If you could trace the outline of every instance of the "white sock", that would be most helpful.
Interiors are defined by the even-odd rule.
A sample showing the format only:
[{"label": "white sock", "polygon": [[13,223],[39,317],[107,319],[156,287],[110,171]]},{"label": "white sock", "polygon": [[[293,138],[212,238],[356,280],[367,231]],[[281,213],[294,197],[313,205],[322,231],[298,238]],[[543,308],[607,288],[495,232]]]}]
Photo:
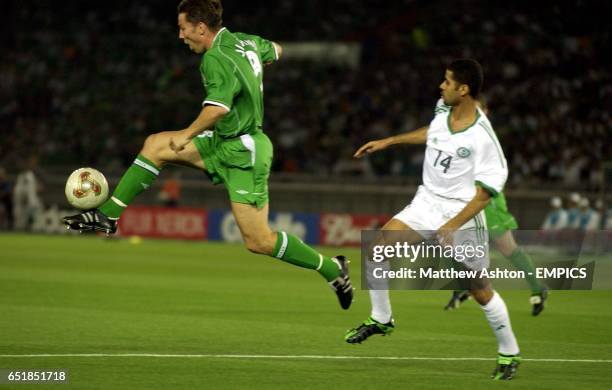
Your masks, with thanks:
[{"label": "white sock", "polygon": [[366,259],[365,264],[365,269],[366,277],[371,303],[371,317],[378,322],[385,324],[390,322],[392,314],[388,288],[388,279],[377,279],[374,275],[374,270],[381,267],[384,271],[389,269],[389,262],[385,261],[378,263]]},{"label": "white sock", "polygon": [[494,332],[498,342],[498,353],[506,355],[517,355],[519,351],[518,343],[512,330],[508,311],[504,301],[498,293],[495,290],[492,298],[486,305],[481,306],[490,325]]},{"label": "white sock", "polygon": [[389,290],[370,290],[369,293],[372,307],[371,316],[374,320],[384,324],[390,322],[392,316],[391,309],[389,294]]}]

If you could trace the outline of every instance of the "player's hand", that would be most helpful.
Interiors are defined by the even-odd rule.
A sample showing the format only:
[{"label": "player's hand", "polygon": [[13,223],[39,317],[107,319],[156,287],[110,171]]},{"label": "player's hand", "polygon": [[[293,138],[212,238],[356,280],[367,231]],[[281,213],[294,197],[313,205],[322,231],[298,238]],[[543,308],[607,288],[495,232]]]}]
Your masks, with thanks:
[{"label": "player's hand", "polygon": [[385,149],[388,145],[388,141],[384,140],[379,140],[371,141],[367,143],[362,146],[354,153],[353,157],[357,158],[361,158],[365,153],[370,154],[379,150]]},{"label": "player's hand", "polygon": [[181,136],[174,138],[170,138],[169,145],[170,149],[176,153],[178,154],[180,152],[191,142],[191,138],[185,136]]},{"label": "player's hand", "polygon": [[436,237],[438,242],[439,242],[442,247],[451,246],[453,246],[453,240],[454,232],[457,230],[451,227],[443,226],[436,232]]}]

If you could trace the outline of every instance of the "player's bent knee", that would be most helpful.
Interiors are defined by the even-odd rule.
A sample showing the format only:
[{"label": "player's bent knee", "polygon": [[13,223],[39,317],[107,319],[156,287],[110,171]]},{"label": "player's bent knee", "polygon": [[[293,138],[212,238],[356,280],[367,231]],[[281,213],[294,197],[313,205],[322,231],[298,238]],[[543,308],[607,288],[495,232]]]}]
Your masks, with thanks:
[{"label": "player's bent knee", "polygon": [[142,153],[143,153],[150,157],[155,157],[159,154],[162,149],[162,147],[159,133],[149,135],[146,138],[142,149]]},{"label": "player's bent knee", "polygon": [[503,256],[507,258],[511,257],[512,254],[516,248],[517,247],[511,248],[513,247],[498,247],[499,251],[501,252]]},{"label": "player's bent knee", "polygon": [[161,133],[150,134],[145,140],[141,153],[146,157],[160,166],[167,162],[171,161],[175,154],[170,149],[170,141],[173,132],[159,132]]},{"label": "player's bent knee", "polygon": [[518,247],[517,246],[513,241],[504,241],[501,245],[497,246],[498,250],[501,252],[503,256],[509,258]]},{"label": "player's bent knee", "polygon": [[253,253],[258,254],[268,254],[266,250],[266,248],[261,241],[255,240],[245,240],[245,245],[248,250]]},{"label": "player's bent knee", "polygon": [[490,288],[486,288],[484,289],[474,289],[470,290],[470,292],[474,299],[481,305],[485,305],[490,301],[493,296],[493,292]]},{"label": "player's bent knee", "polygon": [[244,236],[244,242],[246,247],[250,252],[258,254],[270,255],[273,252],[275,243],[270,240],[269,237],[259,236]]}]

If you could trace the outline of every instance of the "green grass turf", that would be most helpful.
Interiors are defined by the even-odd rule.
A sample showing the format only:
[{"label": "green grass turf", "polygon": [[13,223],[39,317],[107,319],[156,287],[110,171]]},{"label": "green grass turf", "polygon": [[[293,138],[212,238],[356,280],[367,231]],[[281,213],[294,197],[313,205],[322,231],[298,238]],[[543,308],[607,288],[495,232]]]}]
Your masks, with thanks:
[{"label": "green grass turf", "polygon": [[[316,273],[291,266],[274,259],[253,255],[238,245],[145,240],[136,246],[125,240],[75,236],[58,237],[0,234],[0,354],[125,353],[265,355],[324,355],[436,357],[495,357],[497,345],[480,309],[471,300],[458,311],[443,312],[449,291],[392,291],[397,330],[389,337],[374,337],[361,345],[348,345],[342,340],[345,330],[360,323],[370,313],[367,292],[356,290],[356,300],[350,311],[341,311],[331,290]],[[494,361],[383,360],[339,360],[248,358],[71,357],[0,357],[0,368],[69,368],[72,387],[81,389],[244,388],[385,388],[481,389],[502,388],[525,389],[609,389],[612,378],[612,363],[524,361],[514,382],[494,383],[488,379]],[[612,359],[612,291],[554,291],[541,318],[530,317],[527,291],[507,291],[502,293],[511,312],[513,324],[524,358],[587,359]],[[359,280],[358,251],[340,250],[353,258],[353,279]],[[18,389],[46,387],[39,385],[18,385]],[[330,255],[340,252],[336,249],[323,248]]]}]

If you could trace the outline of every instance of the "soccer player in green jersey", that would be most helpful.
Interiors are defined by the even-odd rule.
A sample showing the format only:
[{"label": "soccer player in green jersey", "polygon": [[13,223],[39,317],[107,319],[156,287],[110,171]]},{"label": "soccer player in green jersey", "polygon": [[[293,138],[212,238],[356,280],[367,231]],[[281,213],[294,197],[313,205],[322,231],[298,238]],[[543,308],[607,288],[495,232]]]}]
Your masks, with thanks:
[{"label": "soccer player in green jersey", "polygon": [[[548,290],[536,277],[536,273],[532,259],[522,248],[517,245],[512,230],[518,229],[518,224],[515,218],[508,210],[504,194],[500,192],[497,197],[493,197],[485,208],[486,223],[488,232],[497,249],[518,269],[525,272],[527,282],[531,290],[530,304],[532,305],[532,315],[537,317],[544,309],[544,303],[548,295]],[[461,303],[469,298],[469,291],[465,290],[455,290],[450,300],[445,307],[445,310],[455,309],[459,307]],[[478,103],[483,111],[488,115],[488,108],[485,101],[481,98]]]},{"label": "soccer player in green jersey", "polygon": [[123,175],[110,199],[99,208],[62,219],[69,229],[115,233],[120,215],[136,196],[152,185],[162,168],[168,164],[182,165],[205,171],[214,184],[224,184],[228,191],[232,209],[247,249],[254,253],[268,255],[298,266],[315,270],[325,278],[338,297],[342,308],[347,310],[352,301],[353,289],[348,273],[348,262],[343,256],[329,257],[318,252],[290,233],[272,231],[268,223],[268,182],[273,156],[273,145],[263,131],[263,66],[278,60],[282,53],[281,45],[254,35],[231,32],[222,25],[222,6],[220,0],[182,0],[178,7],[179,38],[195,53],[202,56],[200,71],[206,93],[199,116],[186,128],[176,131],[165,131],[148,136],[133,164]]}]

